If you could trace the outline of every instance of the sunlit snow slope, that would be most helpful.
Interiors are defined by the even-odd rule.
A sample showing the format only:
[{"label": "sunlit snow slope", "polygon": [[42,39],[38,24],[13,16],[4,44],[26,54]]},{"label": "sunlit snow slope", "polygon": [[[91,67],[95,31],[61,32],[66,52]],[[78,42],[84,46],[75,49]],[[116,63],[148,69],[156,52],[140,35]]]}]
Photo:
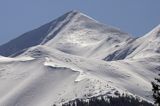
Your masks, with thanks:
[{"label": "sunlit snow slope", "polygon": [[[0,57],[0,106],[50,106],[54,104],[60,105],[76,98],[84,98],[82,99],[103,95],[115,96],[116,92],[132,95],[134,97],[138,97],[149,102],[153,102],[151,89],[152,89],[151,83],[157,75],[160,70],[160,27],[158,26],[150,32],[144,36],[139,38],[133,38],[128,34],[116,28],[104,25],[80,12],[76,11],[71,11],[57,19],[39,28],[25,34],[1,46],[0,47]],[[4,56],[11,56],[9,57],[2,57]]]}]

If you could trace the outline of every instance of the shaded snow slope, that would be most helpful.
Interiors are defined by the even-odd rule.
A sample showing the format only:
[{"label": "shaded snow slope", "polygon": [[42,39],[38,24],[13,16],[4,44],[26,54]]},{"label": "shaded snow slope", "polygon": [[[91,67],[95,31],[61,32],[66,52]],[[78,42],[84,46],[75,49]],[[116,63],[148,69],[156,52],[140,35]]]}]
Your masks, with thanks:
[{"label": "shaded snow slope", "polygon": [[138,45],[135,51],[128,56],[127,57],[139,58],[144,57],[142,58],[147,57],[154,55],[158,55],[160,52],[160,25],[157,26],[157,27],[152,30],[152,31],[148,33],[144,36],[138,39],[134,42],[134,45]]},{"label": "shaded snow slope", "polygon": [[[66,24],[73,18],[76,13],[71,11],[72,12],[69,12],[58,18],[53,21],[50,22],[40,27],[29,32],[25,33],[22,35],[12,40],[7,43],[0,46],[0,54],[4,56],[9,56],[14,54],[15,53],[22,51],[23,49],[27,49],[28,48],[39,44],[44,43],[51,39],[55,36],[56,36],[57,32],[58,34],[60,30],[61,31]],[[50,33],[54,34],[52,36],[48,36],[49,33],[50,35]]]},{"label": "shaded snow slope", "polygon": [[160,51],[160,25],[158,25],[158,26],[144,36],[141,37],[136,39],[132,39],[128,40],[125,44],[122,45],[117,47],[117,49],[112,50],[110,54],[105,56],[104,60],[110,61],[113,60],[120,60],[125,58],[129,59],[130,58],[143,58],[152,56],[157,55],[159,55]]}]

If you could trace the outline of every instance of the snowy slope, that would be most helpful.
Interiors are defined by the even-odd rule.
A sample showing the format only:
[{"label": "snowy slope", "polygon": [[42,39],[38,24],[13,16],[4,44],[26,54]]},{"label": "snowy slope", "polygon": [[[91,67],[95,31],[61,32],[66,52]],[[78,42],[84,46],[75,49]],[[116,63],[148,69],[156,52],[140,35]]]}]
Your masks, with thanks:
[{"label": "snowy slope", "polygon": [[[27,48],[41,44],[42,45],[46,45],[49,47],[55,48],[66,53],[88,57],[92,55],[92,57],[98,58],[102,58],[108,54],[112,49],[115,49],[115,46],[120,45],[126,42],[126,40],[132,39],[127,33],[123,32],[116,28],[104,25],[84,14],[78,11],[71,11],[51,22],[45,25],[32,31],[28,32],[17,38],[1,46],[0,47],[0,55],[6,56],[10,56],[14,54],[18,54],[18,55],[24,52]],[[82,51],[86,51],[85,53]]]},{"label": "snowy slope", "polygon": [[1,94],[1,99],[0,104],[6,106],[44,106],[53,104],[57,104],[69,101],[69,100],[73,100],[77,98],[85,98],[100,95],[106,94],[114,96],[114,92],[126,93],[136,95],[144,98],[149,101],[152,101],[151,94],[152,94],[150,81],[156,76],[156,68],[159,67],[160,57],[153,61],[154,57],[150,58],[146,61],[146,59],[138,60],[126,60],[106,62],[106,61],[94,59],[87,59],[83,57],[67,54],[57,50],[51,49],[45,46],[39,46],[31,48],[26,52],[20,56],[21,58],[26,56],[30,56],[35,59],[24,61],[24,60],[13,62],[1,62],[1,74],[0,81],[4,86],[0,88]]},{"label": "snowy slope", "polygon": [[[0,46],[0,54],[8,56],[13,55],[17,57],[6,57],[0,56],[0,84],[4,86],[0,86],[0,106],[50,106],[54,104],[60,105],[76,98],[82,98],[86,99],[92,97],[102,95],[116,96],[115,93],[118,92],[121,94],[128,94],[145,100],[149,102],[153,102],[152,93],[151,89],[152,89],[151,83],[157,75],[160,70],[160,27],[158,26],[150,32],[144,36],[136,39],[132,38],[126,33],[122,32],[116,28],[106,26],[78,11],[72,11],[68,13],[50,23],[19,37],[8,43]],[[14,48],[9,51],[9,47]]]},{"label": "snowy slope", "polygon": [[[58,33],[56,37],[45,44],[46,45],[49,47],[55,48],[66,53],[83,56],[86,57],[91,56],[97,58],[101,58],[103,54],[101,53],[103,53],[106,55],[108,51],[115,47],[117,45],[125,42],[127,40],[132,38],[128,35],[128,34],[121,31],[119,29],[108,26],[106,26],[89,17],[82,13],[78,12],[76,12],[76,14],[72,20],[62,29],[60,33]],[[85,51],[87,52],[82,52]]]},{"label": "snowy slope", "polygon": [[152,31],[148,33],[144,36],[138,39],[136,40],[138,41],[135,41],[134,45],[138,44],[139,45],[134,52],[129,55],[128,58],[130,57],[137,58],[142,57],[146,57],[154,55],[159,55],[160,51],[160,25],[157,26],[157,27],[152,30]]},{"label": "snowy slope", "polygon": [[160,25],[159,25],[156,27],[151,31],[145,35],[139,38],[133,39],[129,39],[131,40],[126,41],[126,43],[122,45],[111,51],[110,55],[105,55],[107,56],[103,59],[106,60],[121,60],[125,58],[127,59],[132,58],[141,58],[148,57],[156,55],[159,55],[160,51]]},{"label": "snowy slope", "polygon": [[[76,13],[75,13],[71,11],[72,12],[69,12],[54,20],[38,28],[23,34],[23,35],[20,36],[12,40],[7,43],[0,46],[0,55],[7,56],[13,55],[15,53],[20,52],[24,49],[26,49],[33,46],[38,45],[42,43],[44,43],[51,39],[55,36],[56,36],[57,32],[58,34],[60,30],[61,31],[66,24],[71,20]],[[50,33],[54,34],[52,36],[48,36],[49,33],[50,35]]]}]

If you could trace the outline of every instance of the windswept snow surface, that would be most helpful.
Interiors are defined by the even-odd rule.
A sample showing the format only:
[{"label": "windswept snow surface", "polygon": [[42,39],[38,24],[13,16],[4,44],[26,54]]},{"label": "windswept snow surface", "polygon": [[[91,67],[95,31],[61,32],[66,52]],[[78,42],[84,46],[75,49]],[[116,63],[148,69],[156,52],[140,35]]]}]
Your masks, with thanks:
[{"label": "windswept snow surface", "polygon": [[[19,37],[17,42],[15,40],[1,46],[0,47],[0,54],[8,53],[5,56],[11,55],[17,57],[6,57],[0,56],[0,106],[51,106],[54,104],[61,105],[61,104],[78,98],[82,98],[86,99],[91,97],[103,95],[116,96],[115,93],[118,92],[121,94],[128,94],[145,100],[149,102],[153,102],[151,89],[152,89],[151,83],[157,75],[160,70],[160,26],[157,27],[147,34],[145,36],[135,39],[131,37],[126,33],[122,32],[118,29],[104,25],[80,12],[72,11],[68,13],[50,23],[48,27],[44,29],[42,27],[35,32],[37,33],[29,32],[27,35]],[[23,41],[26,37],[31,41],[38,40],[38,43],[31,44]],[[3,48],[8,47],[13,47],[15,51],[11,53]],[[45,33],[45,35],[35,35],[41,32],[42,28]],[[34,39],[30,38],[31,34],[37,37]],[[20,47],[18,44],[19,40],[21,43]],[[23,43],[27,45],[23,47]],[[23,39],[22,41],[19,38]]]}]

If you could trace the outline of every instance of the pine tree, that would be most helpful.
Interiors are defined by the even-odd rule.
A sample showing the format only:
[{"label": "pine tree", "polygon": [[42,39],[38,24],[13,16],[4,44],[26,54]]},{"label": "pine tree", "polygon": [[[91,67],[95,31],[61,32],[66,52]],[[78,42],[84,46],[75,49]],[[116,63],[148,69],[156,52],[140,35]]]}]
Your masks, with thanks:
[{"label": "pine tree", "polygon": [[[88,100],[90,101],[86,101],[82,99],[76,99],[67,103],[66,103],[61,106],[153,106],[153,104],[147,102],[142,100],[140,100],[137,98],[131,97],[133,96],[126,95],[120,96],[119,94],[119,97],[114,97],[110,96],[106,97],[110,100],[109,101],[104,99],[106,98],[102,97],[104,96],[100,96],[97,98],[98,97],[93,97]],[[101,99],[98,98],[100,97]]]},{"label": "pine tree", "polygon": [[[153,93],[153,97],[155,101],[155,105],[156,104],[159,106],[160,106],[160,78],[155,78],[156,81],[154,82],[152,82],[152,86],[153,88],[152,89]],[[160,77],[160,74],[159,75]]]}]

